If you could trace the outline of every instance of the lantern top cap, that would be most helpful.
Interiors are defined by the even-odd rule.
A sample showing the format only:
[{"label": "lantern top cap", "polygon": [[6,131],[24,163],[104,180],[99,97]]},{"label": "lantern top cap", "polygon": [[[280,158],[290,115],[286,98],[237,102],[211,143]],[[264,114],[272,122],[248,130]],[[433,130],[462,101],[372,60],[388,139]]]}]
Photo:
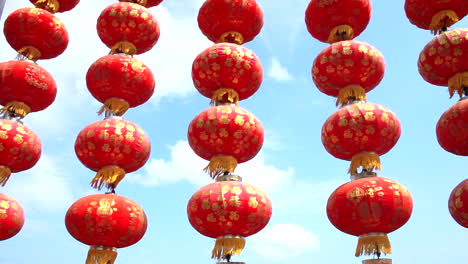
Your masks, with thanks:
[{"label": "lantern top cap", "polygon": [[242,182],[242,177],[237,175],[229,174],[223,174],[216,177],[216,182],[229,181],[233,181]]},{"label": "lantern top cap", "polygon": [[351,177],[350,177],[352,181],[355,180],[361,179],[363,178],[378,177],[377,173],[376,172],[363,170],[363,171],[359,173],[356,175],[351,175]]}]

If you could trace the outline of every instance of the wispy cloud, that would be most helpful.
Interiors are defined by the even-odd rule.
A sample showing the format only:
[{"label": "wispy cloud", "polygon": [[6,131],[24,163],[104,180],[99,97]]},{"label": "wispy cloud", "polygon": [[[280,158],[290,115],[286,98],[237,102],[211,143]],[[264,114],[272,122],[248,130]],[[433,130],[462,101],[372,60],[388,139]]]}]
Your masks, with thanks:
[{"label": "wispy cloud", "polygon": [[271,60],[271,63],[270,68],[268,72],[268,76],[278,81],[288,81],[293,80],[293,77],[284,66],[281,65],[278,59],[273,57]]}]

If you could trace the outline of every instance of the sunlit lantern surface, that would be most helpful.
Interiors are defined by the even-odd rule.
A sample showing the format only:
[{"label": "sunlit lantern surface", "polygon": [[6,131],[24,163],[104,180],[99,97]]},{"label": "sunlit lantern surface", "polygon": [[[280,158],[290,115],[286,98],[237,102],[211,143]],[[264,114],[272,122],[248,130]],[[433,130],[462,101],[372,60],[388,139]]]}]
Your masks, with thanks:
[{"label": "sunlit lantern surface", "polygon": [[22,228],[24,224],[25,218],[23,209],[19,203],[10,197],[6,195],[0,193],[0,241],[9,239],[19,233]]},{"label": "sunlit lantern surface", "polygon": [[442,115],[437,124],[436,129],[437,138],[439,143],[441,147],[447,151],[457,155],[464,156],[468,156],[468,99],[463,99],[451,107]]},{"label": "sunlit lantern surface", "polygon": [[468,179],[463,180],[452,192],[449,199],[449,210],[451,215],[457,223],[466,228],[468,228]]}]

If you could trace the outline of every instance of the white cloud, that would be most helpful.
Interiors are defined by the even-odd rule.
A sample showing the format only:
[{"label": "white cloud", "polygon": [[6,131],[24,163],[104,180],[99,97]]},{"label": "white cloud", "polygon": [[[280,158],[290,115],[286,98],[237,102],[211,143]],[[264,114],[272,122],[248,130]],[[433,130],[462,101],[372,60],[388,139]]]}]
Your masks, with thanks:
[{"label": "white cloud", "polygon": [[270,69],[268,73],[268,76],[278,81],[289,81],[293,79],[293,77],[284,66],[282,66],[277,58],[272,58],[271,61],[271,65]]}]

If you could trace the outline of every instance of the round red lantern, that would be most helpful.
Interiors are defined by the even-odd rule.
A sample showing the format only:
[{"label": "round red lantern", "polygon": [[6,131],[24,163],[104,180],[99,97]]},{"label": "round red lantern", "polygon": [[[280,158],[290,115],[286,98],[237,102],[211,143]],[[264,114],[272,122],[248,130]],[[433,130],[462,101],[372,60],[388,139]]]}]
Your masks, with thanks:
[{"label": "round red lantern", "polygon": [[79,160],[87,167],[97,173],[91,183],[93,188],[101,189],[103,185],[112,190],[116,187],[126,174],[137,170],[143,166],[149,158],[150,152],[150,142],[148,137],[142,129],[133,123],[116,117],[99,121],[88,126],[81,131],[77,137],[75,144],[75,151]]},{"label": "round red lantern", "polygon": [[142,208],[136,203],[128,198],[112,194],[98,194],[86,196],[80,199],[71,205],[67,212],[65,219],[65,224],[68,231],[75,239],[83,243],[91,246],[86,262],[88,264],[103,263],[114,263],[117,256],[116,248],[121,248],[130,246],[138,242],[145,234],[147,227],[147,218]]},{"label": "round red lantern", "polygon": [[103,10],[98,19],[97,26],[98,35],[104,44],[111,48],[111,53],[125,53],[130,55],[141,54],[150,50],[158,41],[160,34],[159,26],[155,18],[148,9],[138,4],[124,2],[112,4]]},{"label": "round red lantern", "polygon": [[61,21],[48,11],[37,8],[21,8],[10,14],[5,21],[4,28],[4,32],[6,39],[12,48],[18,51],[18,53],[31,60],[46,59],[55,58],[64,52],[68,45],[68,34],[64,26]]},{"label": "round red lantern", "polygon": [[464,28],[447,31],[442,33],[429,42],[425,47],[419,56],[418,65],[419,71],[424,80],[434,85],[445,86],[449,86],[450,98],[457,92],[462,97],[464,87],[468,87],[468,60],[465,58],[468,50],[468,28]]},{"label": "round red lantern", "polygon": [[369,0],[342,0],[338,1],[322,0],[312,0],[307,7],[305,15],[305,23],[310,34],[315,38],[322,42],[332,43],[344,40],[350,40],[361,34],[367,26],[371,17],[371,4]]},{"label": "round red lantern", "polygon": [[33,167],[39,159],[41,155],[41,143],[39,138],[32,130],[18,122],[12,120],[0,119],[0,185],[4,187],[12,172],[15,173],[27,170]]},{"label": "round red lantern", "polygon": [[343,41],[332,44],[321,51],[314,61],[312,69],[313,80],[318,89],[325,94],[332,96],[337,97],[337,105],[343,105],[355,100],[366,100],[366,92],[368,92],[378,85],[384,76],[385,66],[383,55],[374,47],[366,43],[352,40],[353,41]]},{"label": "round red lantern", "polygon": [[158,5],[164,0],[119,0],[119,2],[129,2],[138,4],[143,6],[147,8],[153,7]]},{"label": "round red lantern", "polygon": [[0,193],[0,241],[9,239],[19,233],[22,228],[24,224],[25,218],[23,209],[19,203],[10,197],[6,195]]},{"label": "round red lantern", "polygon": [[259,88],[263,79],[263,69],[257,56],[250,50],[239,45],[227,43],[219,43],[205,50],[197,56],[192,66],[192,78],[195,86],[200,93],[205,96],[212,99],[212,103],[219,104],[228,103],[232,103],[236,104],[239,100],[243,100],[253,95]]},{"label": "round red lantern", "polygon": [[462,226],[468,229],[468,179],[463,180],[451,193],[449,200],[449,205],[448,203],[450,213],[454,220]]},{"label": "round red lantern", "polygon": [[199,11],[198,18],[198,25],[204,35],[210,40],[217,43],[224,42],[234,43],[240,45],[254,39],[260,32],[263,25],[263,12],[256,0],[232,0],[228,1],[224,0],[206,0],[203,4]]},{"label": "round red lantern", "polygon": [[[234,254],[240,254],[245,245],[244,237],[250,236],[258,232],[264,228],[270,220],[272,212],[271,202],[262,190],[249,184],[236,181],[219,181],[203,187],[196,192],[191,198],[188,204],[187,209],[188,216],[190,223],[198,232],[207,237],[216,238],[216,242],[213,252],[212,257],[218,259],[225,258]],[[227,177],[222,175],[220,178]]]},{"label": "round red lantern", "polygon": [[210,172],[210,176],[213,178],[225,172],[233,172],[238,163],[246,162],[256,156],[262,146],[264,138],[264,132],[263,127],[258,119],[251,113],[235,105],[222,105],[208,108],[195,117],[189,125],[188,134],[188,140],[191,147],[197,155],[202,158],[210,161],[209,165],[204,170]]},{"label": "round red lantern", "polygon": [[51,75],[44,69],[35,63],[27,60],[23,61],[11,61],[0,63],[0,105],[5,106],[0,112],[4,112],[23,117],[29,113],[44,110],[54,102],[57,92],[56,83]]},{"label": "round red lantern", "polygon": [[135,107],[148,101],[153,94],[155,86],[155,81],[151,70],[145,65],[139,61],[131,57],[123,55],[109,55],[101,58],[92,64],[87,73],[86,80],[88,88],[92,95],[99,101],[104,104],[99,113],[106,112],[106,115],[114,115],[121,116],[131,107]]},{"label": "round red lantern", "polygon": [[322,128],[322,142],[326,150],[332,155],[337,158],[345,160],[351,160],[349,172],[353,175],[357,175],[357,169],[362,166],[366,170],[380,169],[380,160],[379,156],[388,152],[397,142],[401,133],[401,126],[399,121],[395,114],[390,110],[380,105],[372,103],[357,103],[342,107],[331,115],[324,124]]},{"label": "round red lantern", "polygon": [[422,29],[431,30],[432,33],[438,34],[447,30],[447,28],[451,26],[464,17],[468,12],[468,7],[464,1],[465,0],[405,0],[405,11],[407,16],[411,23]]},{"label": "round red lantern", "polygon": [[391,247],[387,235],[404,225],[409,219],[411,215],[413,207],[412,197],[406,188],[397,182],[386,178],[378,177],[370,177],[355,180],[344,184],[337,188],[331,195],[328,200],[327,207],[327,214],[330,221],[336,228],[345,233],[355,236],[359,236],[358,246],[356,250],[356,256],[367,255],[374,254],[380,256],[380,253],[391,254]]},{"label": "round red lantern", "polygon": [[30,0],[31,4],[32,3],[38,8],[44,9],[52,13],[61,12],[65,12],[70,10],[74,8],[80,1],[81,0]]},{"label": "round red lantern", "polygon": [[436,131],[438,141],[441,147],[447,151],[457,155],[464,156],[468,156],[468,99],[463,99],[451,107],[442,115],[437,124]]}]

